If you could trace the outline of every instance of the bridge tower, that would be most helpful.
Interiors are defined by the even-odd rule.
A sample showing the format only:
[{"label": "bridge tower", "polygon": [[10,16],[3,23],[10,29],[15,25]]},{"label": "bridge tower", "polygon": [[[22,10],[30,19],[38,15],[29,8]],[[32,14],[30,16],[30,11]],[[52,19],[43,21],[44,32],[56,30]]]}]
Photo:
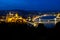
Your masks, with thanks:
[{"label": "bridge tower", "polygon": [[59,18],[60,20],[60,13],[58,13],[56,18]]},{"label": "bridge tower", "polygon": [[60,13],[58,13],[55,19],[55,21],[56,23],[60,21]]}]

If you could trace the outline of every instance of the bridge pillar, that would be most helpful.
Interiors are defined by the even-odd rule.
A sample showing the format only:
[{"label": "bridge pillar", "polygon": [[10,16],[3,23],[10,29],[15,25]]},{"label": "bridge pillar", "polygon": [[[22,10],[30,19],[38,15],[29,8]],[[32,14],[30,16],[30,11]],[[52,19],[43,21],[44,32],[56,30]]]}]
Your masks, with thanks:
[{"label": "bridge pillar", "polygon": [[39,17],[39,23],[41,23],[41,19]]},{"label": "bridge pillar", "polygon": [[54,23],[55,21],[55,25],[57,22],[55,17],[54,21],[55,19]]}]

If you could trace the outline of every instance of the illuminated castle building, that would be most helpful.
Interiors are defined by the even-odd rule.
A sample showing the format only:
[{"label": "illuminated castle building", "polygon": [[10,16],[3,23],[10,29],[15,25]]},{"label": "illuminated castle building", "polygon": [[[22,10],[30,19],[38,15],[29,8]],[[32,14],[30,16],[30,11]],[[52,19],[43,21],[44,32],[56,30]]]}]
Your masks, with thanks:
[{"label": "illuminated castle building", "polygon": [[25,22],[27,21],[23,18],[21,17],[23,16],[19,16],[16,12],[16,14],[12,14],[10,11],[8,15],[7,13],[6,20],[6,22]]}]

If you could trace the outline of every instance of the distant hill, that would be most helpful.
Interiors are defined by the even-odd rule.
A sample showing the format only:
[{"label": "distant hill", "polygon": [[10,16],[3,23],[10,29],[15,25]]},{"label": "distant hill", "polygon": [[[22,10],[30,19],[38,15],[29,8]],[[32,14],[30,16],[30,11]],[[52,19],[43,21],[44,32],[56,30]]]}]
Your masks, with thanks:
[{"label": "distant hill", "polygon": [[42,11],[30,10],[21,10],[15,9],[13,10],[0,10],[0,15],[5,15],[10,12],[16,13],[14,12],[16,12],[20,15],[24,16],[31,15],[35,15],[33,14],[38,15],[39,13],[39,12],[43,14],[46,13],[50,13],[54,12],[55,13],[60,12],[58,10],[52,11],[50,10],[46,11]]},{"label": "distant hill", "polygon": [[37,11],[32,11],[34,12],[22,10],[0,10],[0,15],[5,15],[9,13],[9,12],[16,13],[17,13],[22,16],[35,15],[33,14],[37,15],[38,14]]}]

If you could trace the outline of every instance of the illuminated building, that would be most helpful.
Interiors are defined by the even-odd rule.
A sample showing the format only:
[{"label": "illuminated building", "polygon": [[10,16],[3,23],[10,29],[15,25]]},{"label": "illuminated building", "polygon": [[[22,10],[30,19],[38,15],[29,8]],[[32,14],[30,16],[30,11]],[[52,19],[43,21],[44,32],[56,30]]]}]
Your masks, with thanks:
[{"label": "illuminated building", "polygon": [[31,17],[29,16],[26,20],[30,22],[32,21]]},{"label": "illuminated building", "polygon": [[7,14],[6,18],[6,22],[27,22],[25,19],[18,15],[18,13],[14,14],[10,13],[8,14]]},{"label": "illuminated building", "polygon": [[12,20],[14,13],[13,15],[10,11],[9,14],[6,15],[6,22],[10,22]]},{"label": "illuminated building", "polygon": [[57,18],[59,18],[60,20],[60,13],[58,13],[56,17]]},{"label": "illuminated building", "polygon": [[55,20],[55,24],[58,22],[60,22],[60,14],[59,12],[56,16]]},{"label": "illuminated building", "polygon": [[[28,18],[23,18],[23,17],[18,15],[18,13],[14,13],[14,14],[10,12],[8,12],[10,13],[6,15],[6,18],[5,16],[1,16],[0,21],[4,21],[10,23],[8,22],[12,22],[16,23],[16,22],[21,23],[25,23],[29,24],[27,23],[34,25],[32,26],[37,27],[39,23],[44,23],[42,24],[47,23],[55,23],[55,24],[60,21],[60,13],[56,14],[47,14],[39,15],[35,15],[31,17],[31,16],[26,17]],[[48,19],[40,19],[43,17],[47,17],[48,16],[55,16],[57,18],[51,19],[46,20]]]}]

